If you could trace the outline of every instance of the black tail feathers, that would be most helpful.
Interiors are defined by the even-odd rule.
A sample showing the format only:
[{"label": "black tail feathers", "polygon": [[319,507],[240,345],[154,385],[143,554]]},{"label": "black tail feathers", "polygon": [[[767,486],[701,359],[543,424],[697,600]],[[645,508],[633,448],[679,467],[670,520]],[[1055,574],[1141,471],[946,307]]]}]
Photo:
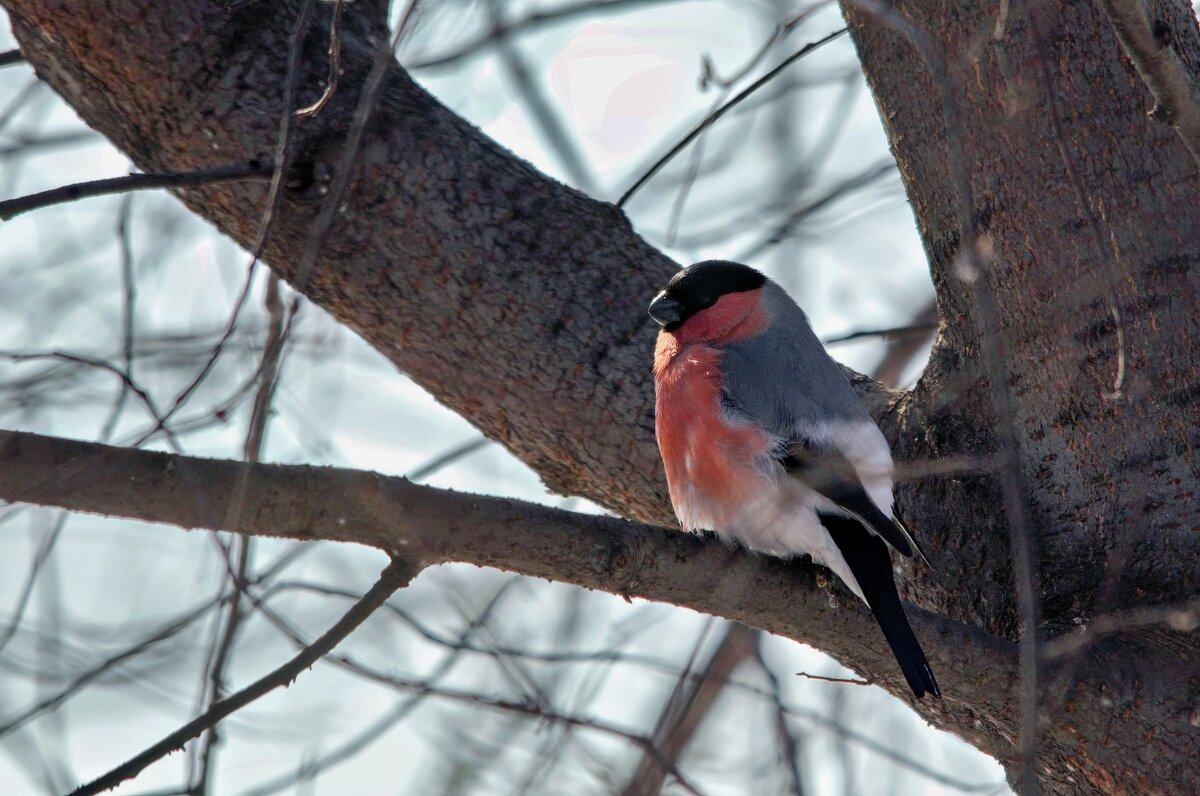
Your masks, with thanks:
[{"label": "black tail feathers", "polygon": [[908,621],[893,583],[889,585],[889,594],[881,594],[877,599],[864,590],[873,612],[883,632],[899,663],[908,684],[919,699],[928,693],[935,697],[941,698],[940,690],[928,662]]},{"label": "black tail feathers", "polygon": [[827,528],[844,557],[896,658],[908,684],[918,699],[927,693],[940,698],[941,694],[933,673],[906,616],[896,588],[888,548],[882,539],[868,531],[858,520],[841,515],[820,514],[821,523]]}]

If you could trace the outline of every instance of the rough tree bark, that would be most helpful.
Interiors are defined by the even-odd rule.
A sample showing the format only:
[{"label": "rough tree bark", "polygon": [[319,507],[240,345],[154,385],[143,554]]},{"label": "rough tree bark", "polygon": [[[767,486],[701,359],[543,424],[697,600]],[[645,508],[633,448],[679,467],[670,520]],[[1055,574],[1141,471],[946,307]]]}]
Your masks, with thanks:
[{"label": "rough tree bark", "polygon": [[[847,0],[844,8],[909,192],[933,270],[942,329],[929,369],[913,392],[893,397],[864,383],[900,459],[917,465],[962,460],[968,469],[916,474],[900,487],[900,505],[931,555],[932,570],[905,569],[908,597],[927,610],[918,619],[948,698],[917,706],[931,722],[958,733],[1016,771],[1020,720],[1011,642],[1018,630],[1007,529],[994,479],[986,473],[997,422],[1014,422],[1032,525],[1042,634],[1054,634],[1103,614],[1178,603],[1195,595],[1200,573],[1200,506],[1195,459],[1200,372],[1199,330],[1200,181],[1183,145],[1171,130],[1146,118],[1150,97],[1091,3],[1049,0],[1033,7],[925,1],[893,5]],[[439,398],[534,467],[554,491],[584,495],[636,520],[672,525],[653,440],[647,363],[653,334],[642,307],[674,266],[633,232],[622,213],[541,176],[435,102],[399,68],[392,70],[367,133],[346,204],[322,247],[318,267],[300,288]],[[82,116],[146,170],[183,170],[272,155],[289,37],[299,2],[259,3],[231,15],[219,1],[2,0],[27,59]],[[1101,639],[1044,664],[1038,772],[1046,792],[1187,793],[1200,788],[1200,661],[1196,636],[1161,624]],[[810,568],[770,564],[636,526],[521,512],[475,518],[536,528],[537,559],[493,534],[455,536],[452,557],[695,606],[813,642],[892,687],[873,629],[853,604],[826,611]],[[292,279],[322,198],[321,179],[335,168],[374,48],[355,3],[347,8],[341,87],[325,110],[296,129],[296,158],[312,166],[318,182],[287,195],[266,252],[271,268]],[[78,494],[19,491],[20,474],[44,478],[63,462],[10,435],[4,441],[4,497],[141,517],[128,491],[85,502]],[[178,192],[185,203],[245,246],[255,239],[264,195],[262,186],[234,184]],[[307,37],[298,83],[301,106],[316,98],[327,69],[324,9]],[[1184,3],[1164,3],[1158,11],[1186,65],[1200,63],[1200,34]],[[996,419],[988,401],[981,351],[998,343],[1016,417]],[[307,515],[304,534],[331,536],[328,486],[291,492]],[[964,207],[982,246],[978,273],[967,273],[959,253]],[[393,530],[359,539],[388,547],[416,532],[400,511]],[[979,329],[979,295],[995,301],[999,327]],[[697,591],[692,566],[734,586]],[[126,452],[135,467],[166,467],[151,454]],[[198,513],[174,517],[165,509],[160,521],[198,526]],[[447,509],[446,534],[461,529],[447,494]],[[966,169],[969,192],[956,180],[955,167]],[[588,549],[560,552],[582,537]]]}]

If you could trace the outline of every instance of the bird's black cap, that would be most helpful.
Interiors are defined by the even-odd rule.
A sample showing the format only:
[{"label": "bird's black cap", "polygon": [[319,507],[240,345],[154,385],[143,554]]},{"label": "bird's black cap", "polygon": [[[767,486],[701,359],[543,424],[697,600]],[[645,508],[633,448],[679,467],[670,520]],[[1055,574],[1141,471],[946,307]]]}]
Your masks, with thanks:
[{"label": "bird's black cap", "polygon": [[745,265],[726,261],[711,260],[694,264],[676,273],[664,289],[655,297],[648,310],[651,317],[668,331],[674,331],[693,315],[713,305],[723,295],[757,289],[765,284],[766,278],[763,274]]}]

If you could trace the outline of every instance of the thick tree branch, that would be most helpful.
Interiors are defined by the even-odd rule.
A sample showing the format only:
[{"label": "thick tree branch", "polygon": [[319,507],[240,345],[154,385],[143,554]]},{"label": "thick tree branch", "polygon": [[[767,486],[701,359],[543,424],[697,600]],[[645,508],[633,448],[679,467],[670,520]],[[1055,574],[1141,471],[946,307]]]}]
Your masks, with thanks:
[{"label": "thick tree branch", "polygon": [[[361,3],[346,4],[340,29],[341,80],[321,113],[302,120],[294,134],[295,165],[312,170],[313,184],[287,190],[263,257],[278,273],[359,334],[443,402],[529,463],[556,492],[586,496],[627,516],[667,523],[671,517],[653,439],[648,361],[654,333],[643,307],[676,266],[634,233],[622,213],[545,178],[441,106],[397,67],[388,70],[350,173],[340,172],[363,89],[380,49],[377,39],[364,33]],[[84,117],[148,172],[188,172],[206,168],[217,158],[230,162],[272,159],[287,68],[288,44],[298,2],[256,3],[232,13],[218,0],[157,4],[148,19],[139,0],[88,3],[75,14],[59,14],[40,2],[2,0],[27,59]],[[266,186],[236,183],[179,190],[182,200],[248,249],[255,244]],[[317,101],[328,73],[329,4],[319,4],[296,76],[298,106]],[[308,242],[331,185],[349,182],[309,275]],[[82,50],[63,46],[80,36],[93,43]]]},{"label": "thick tree branch", "polygon": [[[870,614],[847,591],[830,592],[818,567],[743,553],[690,535],[606,517],[583,515],[518,501],[459,493],[414,484],[406,479],[337,468],[268,465],[195,458],[7,431],[0,433],[0,499],[165,524],[262,536],[360,543],[403,556],[420,568],[454,560],[573,583],[584,587],[682,605],[814,644],[906,699],[908,691]],[[929,721],[983,742],[974,720],[983,713],[1004,722],[1008,733],[1016,732],[1009,722],[1015,666],[1014,647],[1007,642],[930,612],[909,609],[948,699],[916,704]],[[244,510],[230,513],[227,503],[241,489]]]}]

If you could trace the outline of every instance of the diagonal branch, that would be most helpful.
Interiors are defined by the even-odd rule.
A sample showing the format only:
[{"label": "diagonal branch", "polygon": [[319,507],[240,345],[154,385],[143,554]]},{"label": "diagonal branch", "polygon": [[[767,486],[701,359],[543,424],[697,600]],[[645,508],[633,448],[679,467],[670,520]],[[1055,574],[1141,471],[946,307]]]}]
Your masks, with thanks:
[{"label": "diagonal branch", "polygon": [[[705,719],[713,709],[735,670],[745,661],[753,656],[758,637],[753,631],[738,624],[731,624],[704,668],[695,679],[688,677],[690,671],[685,669],[662,711],[653,737],[654,745],[667,760],[678,761]],[[651,796],[662,792],[667,773],[655,757],[645,754],[623,792],[624,796]]]},{"label": "diagonal branch", "polygon": [[224,718],[273,690],[289,683],[327,654],[377,610],[395,591],[404,587],[419,571],[403,558],[393,558],[369,591],[357,602],[322,636],[299,652],[286,663],[237,692],[215,703],[205,712],[118,767],[73,791],[72,796],[90,796],[109,790],[134,777],[148,766],[173,752],[215,725]]},{"label": "diagonal branch", "polygon": [[[430,97],[393,61],[381,72],[378,41],[362,34],[363,3],[345,4],[340,31],[341,81],[321,113],[298,122],[294,138],[295,165],[313,176],[309,183],[288,185],[262,257],[278,274],[389,358],[400,370],[530,465],[554,491],[591,498],[623,515],[666,523],[671,517],[653,440],[648,365],[653,331],[642,305],[673,272],[674,263],[639,237],[619,211],[545,178]],[[145,25],[138,3],[84,5],[79,15],[46,15],[38,2],[1,0],[23,52],[44,79],[145,172],[193,172],[210,165],[217,151],[225,162],[267,161],[276,146],[277,128],[263,122],[282,113],[290,38],[299,3],[255,3],[230,12],[220,0],[176,0],[155,6],[154,20],[172,19],[171,26]],[[266,194],[262,182],[231,182],[176,189],[181,199],[248,250],[254,250]],[[320,3],[297,75],[297,105],[320,98],[329,63],[324,41],[333,8]],[[341,167],[358,126],[356,111],[374,74],[381,87],[349,170]],[[326,219],[330,224],[314,262],[306,245]],[[583,422],[598,430],[587,438],[569,432]],[[63,45],[81,37],[94,44],[85,51]],[[184,53],[174,44],[182,34],[192,43]],[[334,201],[333,179],[348,189]]]}]

